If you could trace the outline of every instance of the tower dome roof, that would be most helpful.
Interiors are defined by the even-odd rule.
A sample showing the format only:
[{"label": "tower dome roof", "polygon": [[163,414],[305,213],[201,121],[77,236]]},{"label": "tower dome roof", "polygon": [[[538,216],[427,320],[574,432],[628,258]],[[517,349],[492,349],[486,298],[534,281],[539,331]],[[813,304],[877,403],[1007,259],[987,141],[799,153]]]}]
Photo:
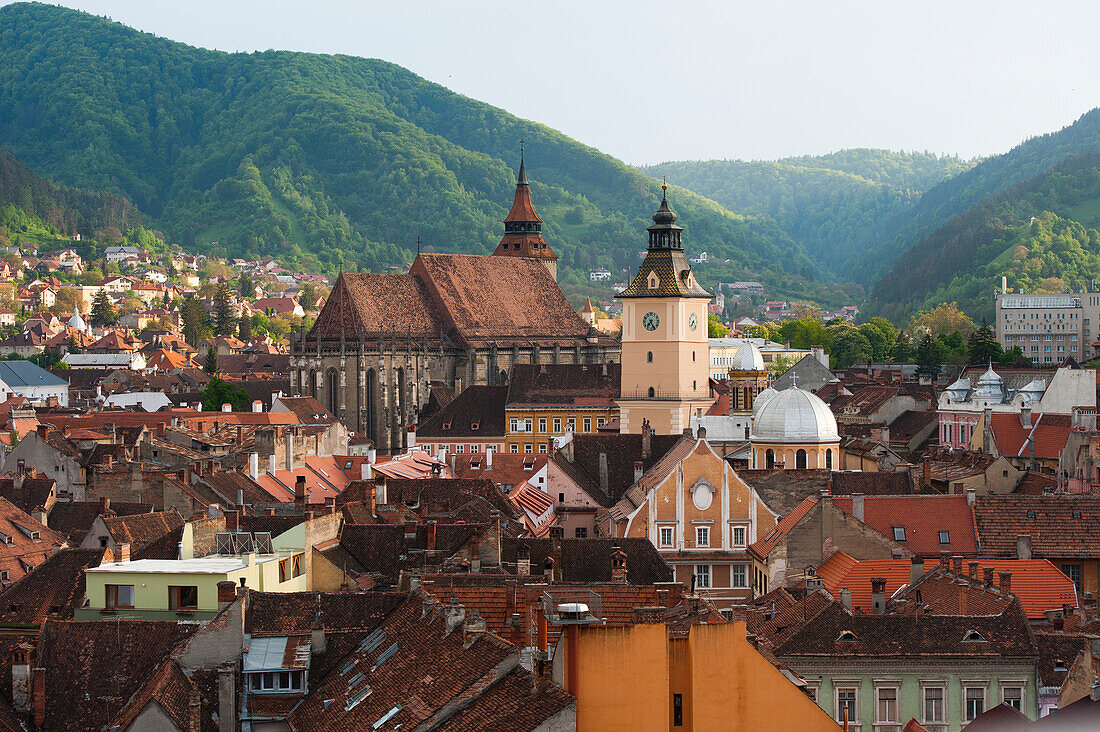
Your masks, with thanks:
[{"label": "tower dome roof", "polygon": [[1002,377],[995,372],[990,364],[985,373],[978,379],[978,386],[995,384],[999,385],[1003,383]]},{"label": "tower dome roof", "polygon": [[84,332],[87,328],[86,323],[80,315],[78,310],[74,308],[73,316],[68,320],[67,325],[70,327]]},{"label": "tower dome roof", "polygon": [[731,369],[739,371],[764,371],[765,367],[762,355],[758,347],[750,341],[745,341],[738,348],[732,360]]},{"label": "tower dome roof", "polygon": [[757,394],[753,402],[753,416],[757,415],[770,400],[780,393],[779,391],[770,386],[768,386]]},{"label": "tower dome roof", "polygon": [[752,440],[762,442],[799,443],[815,443],[836,442],[839,438],[836,420],[827,404],[813,393],[792,386],[767,400],[754,418]]}]

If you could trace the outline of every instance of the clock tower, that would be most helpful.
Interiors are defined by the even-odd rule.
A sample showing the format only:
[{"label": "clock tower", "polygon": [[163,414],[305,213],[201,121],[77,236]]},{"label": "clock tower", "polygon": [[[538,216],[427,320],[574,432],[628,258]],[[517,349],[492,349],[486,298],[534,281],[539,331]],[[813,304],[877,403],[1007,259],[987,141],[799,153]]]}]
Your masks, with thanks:
[{"label": "clock tower", "polygon": [[713,297],[694,278],[681,244],[682,228],[674,223],[677,217],[667,202],[667,185],[662,184],[662,200],[650,226],[648,250],[635,278],[619,296],[623,303],[621,391],[619,397],[621,433],[639,433],[647,422],[656,434],[681,434],[697,409],[707,410],[713,402],[709,388],[709,346],[706,308]]}]

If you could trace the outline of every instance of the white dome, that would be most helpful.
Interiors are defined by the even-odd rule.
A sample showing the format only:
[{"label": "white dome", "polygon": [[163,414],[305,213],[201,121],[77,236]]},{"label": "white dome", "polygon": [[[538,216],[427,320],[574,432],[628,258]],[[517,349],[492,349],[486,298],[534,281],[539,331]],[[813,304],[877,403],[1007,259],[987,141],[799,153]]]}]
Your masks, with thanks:
[{"label": "white dome", "polygon": [[1000,399],[1003,394],[1003,379],[994,371],[990,365],[985,373],[979,378],[975,396],[979,398],[994,399]]},{"label": "white dome", "polygon": [[87,325],[76,309],[74,309],[74,315],[68,320],[67,325],[72,328],[82,331],[87,330]]},{"label": "white dome", "polygon": [[753,416],[755,417],[769,400],[780,393],[770,385],[757,394],[753,402]]},{"label": "white dome", "polygon": [[731,369],[738,371],[764,371],[765,367],[763,357],[757,346],[751,342],[747,341],[742,343],[736,352],[732,360]]},{"label": "white dome", "polygon": [[767,401],[756,415],[754,420],[752,440],[761,442],[822,443],[839,441],[836,419],[827,404],[813,393],[792,387],[778,393]]}]

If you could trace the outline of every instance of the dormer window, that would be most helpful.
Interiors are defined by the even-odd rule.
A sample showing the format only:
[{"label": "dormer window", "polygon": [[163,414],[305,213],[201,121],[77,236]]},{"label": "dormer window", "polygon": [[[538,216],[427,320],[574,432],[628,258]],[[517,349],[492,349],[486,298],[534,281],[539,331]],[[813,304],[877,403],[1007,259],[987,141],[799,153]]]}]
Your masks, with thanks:
[{"label": "dormer window", "polygon": [[449,421],[444,421],[442,425],[442,429],[445,430],[449,430],[451,427],[451,422]]},{"label": "dormer window", "polygon": [[837,639],[838,642],[853,642],[858,640],[857,636],[853,632],[849,630],[845,630],[840,633]]},{"label": "dormer window", "polygon": [[660,283],[659,277],[655,273],[651,272],[648,278],[648,289],[656,289],[659,287]]},{"label": "dormer window", "polygon": [[477,431],[478,430],[480,426],[480,422],[478,421],[472,421],[470,425],[470,429],[473,431]]},{"label": "dormer window", "polygon": [[895,541],[906,541],[905,528],[902,526],[895,526],[891,528],[893,532],[893,537]]},{"label": "dormer window", "polygon": [[978,630],[971,629],[966,632],[963,638],[963,642],[985,642],[986,640],[982,634]]}]

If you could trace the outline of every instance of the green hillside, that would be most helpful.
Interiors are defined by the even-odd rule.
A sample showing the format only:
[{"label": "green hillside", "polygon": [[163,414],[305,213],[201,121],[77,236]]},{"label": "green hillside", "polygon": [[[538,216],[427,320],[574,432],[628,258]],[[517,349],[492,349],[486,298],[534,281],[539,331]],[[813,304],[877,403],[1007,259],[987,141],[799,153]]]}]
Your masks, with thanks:
[{"label": "green hillside", "polygon": [[[599,265],[620,273],[635,265],[660,190],[652,179],[616,160],[544,126],[459,95],[383,60],[289,52],[230,54],[199,49],[145,34],[98,17],[46,5],[20,4],[0,7],[0,143],[41,173],[65,184],[116,192],[133,200],[174,241],[200,251],[250,257],[280,254],[292,265],[334,271],[338,268],[380,269],[410,261],[419,235],[427,251],[489,252],[497,243],[512,194],[520,139],[526,140],[533,194],[552,247],[560,255],[563,286],[572,295],[587,286],[587,270]],[[771,218],[738,215],[700,196],[675,188],[670,195],[687,231],[686,245],[723,260],[698,273],[703,280],[750,276],[767,282],[778,295],[811,297],[828,303],[850,295],[818,280],[812,261]]]},{"label": "green hillside", "polygon": [[851,280],[858,263],[885,233],[885,224],[910,207],[928,187],[968,169],[972,164],[955,158],[919,153],[897,153],[883,150],[853,149],[822,156],[790,158],[772,162],[710,161],[665,163],[642,169],[653,176],[668,175],[672,181],[712,199],[734,212],[773,217],[782,229],[809,254],[819,260],[838,279]]},{"label": "green hillside", "polygon": [[1004,275],[1013,291],[1037,292],[1087,288],[1100,281],[1100,233],[1096,228],[1100,211],[1100,152],[1094,150],[1070,156],[1051,170],[1016,185],[995,196],[984,199],[927,236],[905,253],[875,287],[875,307],[896,322],[903,322],[912,312],[944,302],[956,301],[970,316],[991,318],[994,309],[993,292]]}]

